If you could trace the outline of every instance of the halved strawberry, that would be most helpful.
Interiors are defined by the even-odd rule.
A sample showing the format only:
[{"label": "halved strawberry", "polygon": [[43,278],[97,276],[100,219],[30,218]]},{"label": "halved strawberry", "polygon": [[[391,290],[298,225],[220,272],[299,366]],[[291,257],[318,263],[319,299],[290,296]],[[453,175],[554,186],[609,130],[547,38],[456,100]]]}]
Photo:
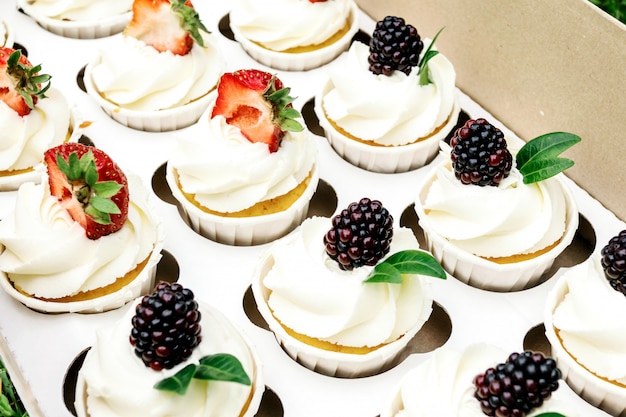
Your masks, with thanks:
[{"label": "halved strawberry", "polygon": [[44,160],[47,166],[48,178],[50,192],[68,212],[72,218],[84,228],[88,238],[94,240],[117,231],[122,227],[128,215],[129,195],[128,182],[126,176],[116,163],[104,152],[96,148],[76,143],[68,143],[49,149],[44,154]]},{"label": "halved strawberry", "polygon": [[270,152],[275,152],[278,148],[282,139],[287,131],[303,131],[303,126],[296,120],[301,114],[291,106],[294,98],[289,95],[291,88],[284,88],[282,82],[272,74],[254,69],[248,69],[223,74],[218,85],[218,95],[211,116],[221,115],[225,117],[227,123],[238,127],[246,138],[252,142],[262,142],[268,144]]},{"label": "halved strawberry", "polygon": [[194,41],[204,47],[204,42],[199,30],[209,33],[207,29],[202,23],[190,0],[135,0],[132,7],[133,17],[125,29],[124,34],[141,40],[161,52],[169,51],[178,55],[185,55],[192,49]]},{"label": "halved strawberry", "polygon": [[[0,47],[0,99],[4,102],[21,116],[28,115],[35,105],[39,98],[46,98],[45,93],[50,86],[49,80],[52,76],[45,74],[38,74],[41,69],[41,65],[33,66],[25,56],[21,54],[21,51],[6,47]],[[47,83],[42,89],[42,83]]]}]

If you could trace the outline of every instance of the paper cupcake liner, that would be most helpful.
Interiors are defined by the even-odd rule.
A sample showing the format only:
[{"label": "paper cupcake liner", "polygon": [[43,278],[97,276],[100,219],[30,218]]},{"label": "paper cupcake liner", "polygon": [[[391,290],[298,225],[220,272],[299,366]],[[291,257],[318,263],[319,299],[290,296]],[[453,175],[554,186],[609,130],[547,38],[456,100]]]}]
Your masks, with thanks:
[{"label": "paper cupcake liner", "polygon": [[[262,363],[258,354],[254,346],[246,335],[240,329],[236,327],[237,332],[247,345],[255,366],[255,374],[251,378],[252,385],[254,390],[247,406],[246,412],[240,415],[240,417],[255,417],[261,404],[262,398],[265,391],[265,386]],[[86,381],[83,375],[79,372],[77,378],[75,393],[75,403],[76,417],[90,417],[87,408],[87,399],[88,393]],[[145,412],[149,413],[150,409]],[[235,325],[231,322],[233,326]]]},{"label": "paper cupcake liner", "polygon": [[[42,162],[29,171],[13,175],[0,176],[0,191],[13,191],[18,189],[23,183],[29,182],[40,183],[42,172],[45,170],[43,160]],[[68,142],[77,142],[81,136],[81,125],[83,121],[82,116],[75,105],[70,105],[70,122],[71,134],[67,141]]]},{"label": "paper cupcake liner", "polygon": [[131,11],[118,15],[95,20],[85,21],[75,21],[55,19],[38,13],[36,7],[32,7],[27,0],[17,0],[17,7],[20,8],[43,28],[48,31],[57,35],[69,38],[86,39],[93,39],[105,37],[121,32],[130,21],[132,17]]},{"label": "paper cupcake liner", "polygon": [[565,297],[569,290],[565,276],[561,276],[548,294],[544,314],[544,321],[546,336],[551,345],[552,353],[562,373],[562,378],[576,394],[594,406],[601,409],[614,416],[621,417],[626,417],[626,388],[622,388],[596,376],[579,364],[565,349],[557,336],[553,323],[553,314],[558,305]]},{"label": "paper cupcake liner", "polygon": [[13,47],[14,43],[14,31],[12,26],[6,21],[0,19],[0,36],[0,46],[7,47]]},{"label": "paper cupcake liner", "polygon": [[258,62],[269,67],[280,70],[295,71],[303,71],[319,67],[333,60],[343,52],[348,49],[352,39],[359,29],[358,20],[358,7],[353,2],[349,17],[350,27],[347,33],[333,44],[319,49],[308,52],[296,53],[289,53],[270,50],[263,47],[245,38],[237,27],[231,24],[231,29],[236,41],[240,43],[245,52]]},{"label": "paper cupcake liner", "polygon": [[329,351],[309,345],[289,335],[273,315],[269,307],[268,302],[271,291],[263,285],[263,280],[274,261],[268,251],[262,257],[253,275],[251,286],[258,310],[268,325],[278,343],[291,358],[303,366],[318,373],[333,377],[348,378],[356,378],[370,376],[386,371],[395,365],[400,354],[429,318],[432,308],[422,312],[421,317],[416,318],[416,324],[400,338],[366,354],[353,354]]},{"label": "paper cupcake liner", "polygon": [[529,260],[504,264],[498,264],[459,249],[442,236],[436,233],[429,222],[421,203],[425,200],[427,191],[435,176],[434,169],[426,180],[415,204],[415,211],[419,219],[419,224],[424,232],[427,248],[440,263],[448,273],[462,282],[476,288],[493,291],[508,292],[524,290],[540,283],[542,276],[552,265],[556,257],[567,248],[573,240],[578,227],[579,216],[574,198],[570,190],[560,177],[553,178],[560,185],[565,197],[567,209],[565,231],[559,243],[549,251]]},{"label": "paper cupcake liner", "polygon": [[177,130],[191,125],[197,122],[210,103],[211,99],[209,92],[203,96],[182,106],[169,109],[150,111],[142,111],[125,109],[104,98],[99,92],[91,76],[92,68],[100,62],[100,58],[98,56],[85,67],[84,82],[87,92],[103,110],[107,115],[117,122],[128,127],[138,130],[152,132],[161,132]]},{"label": "paper cupcake liner", "polygon": [[384,173],[394,173],[405,172],[422,167],[435,158],[439,150],[439,144],[456,125],[460,111],[458,96],[455,97],[454,106],[447,121],[435,134],[423,140],[410,144],[398,146],[373,146],[352,139],[335,129],[328,119],[322,107],[322,99],[332,88],[331,80],[327,80],[322,90],[315,98],[314,110],[330,144],[334,151],[345,160],[354,165],[369,171]]},{"label": "paper cupcake liner", "polygon": [[194,231],[211,240],[230,245],[241,246],[257,245],[267,243],[285,235],[302,223],[306,217],[310,201],[317,188],[319,180],[319,171],[317,162],[313,168],[312,174],[307,187],[301,196],[287,209],[283,211],[266,215],[242,218],[224,217],[205,212],[190,202],[183,194],[176,181],[174,170],[171,164],[167,164],[166,179],[173,195],[179,203],[181,214],[185,220]]}]

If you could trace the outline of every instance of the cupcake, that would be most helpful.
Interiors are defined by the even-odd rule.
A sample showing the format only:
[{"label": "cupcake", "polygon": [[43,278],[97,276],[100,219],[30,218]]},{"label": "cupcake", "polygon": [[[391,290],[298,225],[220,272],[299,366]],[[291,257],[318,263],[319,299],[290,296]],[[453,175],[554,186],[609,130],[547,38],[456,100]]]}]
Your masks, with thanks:
[{"label": "cupcake", "polygon": [[376,24],[370,46],[360,42],[354,42],[347,53],[328,70],[328,78],[315,98],[315,112],[333,149],[343,158],[354,165],[370,171],[389,173],[407,171],[423,166],[435,157],[440,141],[445,138],[455,125],[460,111],[455,84],[455,70],[449,60],[435,49],[435,39],[423,41],[415,28],[398,17],[388,16]]},{"label": "cupcake", "polygon": [[626,416],[626,330],[626,326],[621,318],[626,314],[626,284],[624,262],[624,255],[626,251],[626,231],[622,231],[619,235],[611,239],[599,256],[593,256],[583,263],[571,268],[561,276],[549,294],[546,305],[545,318],[546,334],[551,345],[553,354],[563,371],[564,379],[573,390],[588,402],[615,416]]},{"label": "cupcake", "polygon": [[209,239],[232,245],[253,245],[266,243],[286,234],[302,222],[319,180],[316,145],[313,137],[297,120],[301,115],[291,105],[290,91],[276,76],[257,70],[241,70],[222,75],[216,94],[212,94],[210,107],[196,125],[177,136],[177,144],[167,164],[166,177],[169,186],[191,228]]},{"label": "cupcake", "polygon": [[414,207],[427,241],[428,248],[450,274],[465,283],[478,288],[496,291],[518,291],[540,283],[542,276],[552,265],[554,260],[572,241],[578,226],[578,210],[571,192],[561,176],[554,175],[574,164],[570,159],[556,157],[559,153],[580,140],[577,136],[566,133],[553,133],[541,136],[529,142],[516,152],[512,147],[510,152],[503,132],[484,119],[470,120],[456,131],[449,146],[442,142],[443,159],[428,174],[420,187]]},{"label": "cupcake", "polygon": [[17,7],[32,18],[42,27],[52,33],[69,38],[89,39],[105,37],[120,32],[130,20],[132,0],[71,0],[67,1],[49,0],[17,0]]},{"label": "cupcake", "polygon": [[[507,355],[502,349],[486,344],[478,344],[459,350],[448,348],[441,348],[435,351],[433,355],[406,374],[385,405],[379,417],[426,417],[435,416],[480,417],[498,415],[523,416],[527,417],[542,416],[554,416],[581,417],[585,414],[580,409],[580,405],[571,402],[559,385],[561,373],[554,360],[541,354],[528,351]],[[533,386],[536,391],[531,393],[527,387],[513,384],[509,389],[501,388],[493,392],[489,392],[489,387],[508,385],[514,372],[519,374],[524,378],[526,386]],[[502,404],[499,413],[489,402]]]},{"label": "cupcake", "polygon": [[2,128],[0,132],[0,191],[15,190],[23,183],[27,181],[39,182],[41,175],[39,169],[43,164],[43,154],[48,148],[70,141],[77,141],[80,136],[78,114],[59,90],[51,87],[49,75],[39,73],[41,65],[33,66],[20,51],[5,47],[0,49],[0,124]]},{"label": "cupcake", "polygon": [[230,27],[235,38],[249,55],[258,62],[272,68],[282,70],[303,71],[319,67],[331,61],[348,48],[352,38],[358,32],[358,9],[354,0],[272,0],[261,2],[250,0],[235,0],[229,15]]},{"label": "cupcake", "polygon": [[430,254],[419,250],[417,242],[410,228],[393,228],[393,218],[378,200],[365,198],[350,205],[333,218],[315,217],[305,220],[297,231],[274,243],[262,256],[252,279],[252,290],[258,309],[281,346],[289,356],[307,368],[329,376],[353,378],[372,375],[385,371],[398,363],[399,355],[428,319],[432,311],[433,295],[427,275],[445,279],[445,272]]},{"label": "cupcake", "polygon": [[[150,295],[136,301],[120,321],[111,326],[99,329],[94,346],[89,350],[78,374],[75,405],[78,417],[140,416],[145,415],[156,417],[253,417],[257,411],[265,388],[258,356],[242,333],[221,313],[209,305],[196,301],[192,291],[177,284],[161,283]],[[167,336],[162,336],[168,327]]]},{"label": "cupcake", "polygon": [[44,312],[98,312],[117,308],[136,297],[147,292],[153,287],[157,263],[160,259],[163,240],[161,222],[156,218],[149,199],[149,194],[139,178],[128,176],[101,150],[76,143],[69,143],[47,150],[45,156],[47,172],[41,184],[25,183],[17,191],[14,211],[0,222],[0,283],[7,293],[30,308]]},{"label": "cupcake", "polygon": [[0,19],[0,47],[8,47],[10,48],[14,46],[14,32],[11,24],[4,20]]},{"label": "cupcake", "polygon": [[183,4],[178,0],[153,2],[148,0],[136,0],[133,4],[133,18],[120,35],[113,38],[85,68],[84,80],[86,91],[112,119],[133,129],[148,131],[169,131],[188,126],[196,122],[209,104],[209,94],[215,87],[222,70],[223,62],[214,35],[208,33],[198,15],[189,2]]}]

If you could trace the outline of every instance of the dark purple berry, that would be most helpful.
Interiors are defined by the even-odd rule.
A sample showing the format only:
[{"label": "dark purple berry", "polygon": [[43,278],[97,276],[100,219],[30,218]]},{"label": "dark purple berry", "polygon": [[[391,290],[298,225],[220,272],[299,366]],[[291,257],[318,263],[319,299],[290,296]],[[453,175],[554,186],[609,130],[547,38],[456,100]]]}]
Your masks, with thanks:
[{"label": "dark purple berry", "polygon": [[424,45],[416,29],[411,25],[407,25],[402,17],[388,16],[377,23],[370,42],[368,62],[370,71],[375,74],[383,74],[388,76],[392,74],[395,69],[403,72],[408,75],[413,67],[417,66],[419,62],[419,57]]},{"label": "dark purple berry", "polygon": [[457,129],[450,141],[452,165],[456,178],[465,184],[472,184],[482,186],[496,186],[509,175],[513,165],[513,158],[507,147],[507,143],[501,130],[490,124],[487,120],[481,118],[474,120],[468,120],[462,128]]},{"label": "dark purple berry", "polygon": [[332,219],[332,228],[323,236],[327,254],[338,263],[340,268],[344,270],[350,270],[366,265],[373,266],[388,253],[393,234],[393,218],[380,201],[364,198],[357,202],[352,203]]},{"label": "dark purple berry", "polygon": [[618,235],[611,238],[608,243],[601,251],[601,263],[606,277],[613,289],[626,295],[626,230],[622,230]]},{"label": "dark purple berry", "polygon": [[201,341],[200,313],[192,292],[179,284],[159,283],[151,295],[143,297],[141,303],[136,307],[135,314],[131,320],[132,326],[129,342],[134,346],[135,354],[143,361],[145,365],[157,371],[171,368],[182,362],[190,356],[192,351]]}]

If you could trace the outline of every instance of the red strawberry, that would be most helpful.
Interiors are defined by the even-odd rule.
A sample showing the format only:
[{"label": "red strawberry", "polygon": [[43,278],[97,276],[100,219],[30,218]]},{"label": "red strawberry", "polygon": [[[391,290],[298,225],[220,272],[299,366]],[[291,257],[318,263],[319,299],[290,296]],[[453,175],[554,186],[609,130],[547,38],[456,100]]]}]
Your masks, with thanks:
[{"label": "red strawberry", "polygon": [[44,154],[44,159],[47,166],[50,192],[79,224],[84,228],[88,238],[94,240],[117,231],[122,227],[127,217],[129,201],[129,192],[127,179],[124,173],[108,155],[99,149],[77,143],[68,143],[49,149]]},{"label": "red strawberry", "polygon": [[218,95],[211,116],[221,115],[225,117],[227,123],[238,127],[246,138],[252,142],[262,142],[268,144],[270,152],[275,152],[278,148],[282,139],[287,131],[303,131],[303,126],[294,119],[300,117],[300,113],[292,107],[293,97],[289,96],[290,88],[283,88],[283,83],[273,75],[259,70],[251,69],[222,74],[218,86]]},{"label": "red strawberry", "polygon": [[134,0],[132,8],[133,16],[131,21],[124,30],[124,34],[141,40],[161,52],[169,51],[178,55],[185,55],[192,49],[194,41],[204,47],[204,42],[199,30],[209,33],[201,21],[190,0]]},{"label": "red strawberry", "polygon": [[309,2],[314,3],[321,2],[325,2],[328,0],[309,0]]},{"label": "red strawberry", "polygon": [[[45,74],[39,75],[38,73],[41,69],[40,65],[33,67],[27,58],[18,50],[6,47],[0,47],[0,99],[4,102],[21,116],[28,115],[35,105],[39,98],[46,98],[45,93],[50,86],[49,80],[51,77]],[[43,88],[40,84],[48,82]]]}]

